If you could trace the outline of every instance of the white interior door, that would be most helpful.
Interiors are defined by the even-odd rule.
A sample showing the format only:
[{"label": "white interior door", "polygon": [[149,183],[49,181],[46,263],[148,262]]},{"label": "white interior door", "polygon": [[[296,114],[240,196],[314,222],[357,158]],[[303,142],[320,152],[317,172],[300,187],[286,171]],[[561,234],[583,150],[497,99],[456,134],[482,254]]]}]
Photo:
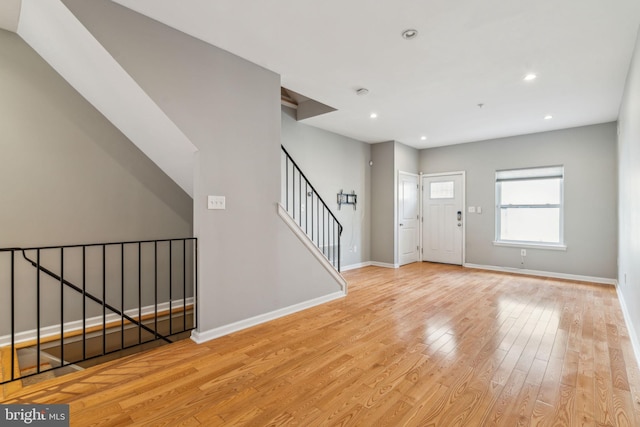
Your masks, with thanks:
[{"label": "white interior door", "polygon": [[419,261],[419,180],[417,175],[401,172],[400,171],[398,181],[398,261],[399,265],[403,265]]},{"label": "white interior door", "polygon": [[423,176],[422,198],[423,202],[423,260],[434,262],[462,265],[463,261],[463,233],[464,227],[463,186],[464,182],[462,173],[446,175],[431,175]]}]

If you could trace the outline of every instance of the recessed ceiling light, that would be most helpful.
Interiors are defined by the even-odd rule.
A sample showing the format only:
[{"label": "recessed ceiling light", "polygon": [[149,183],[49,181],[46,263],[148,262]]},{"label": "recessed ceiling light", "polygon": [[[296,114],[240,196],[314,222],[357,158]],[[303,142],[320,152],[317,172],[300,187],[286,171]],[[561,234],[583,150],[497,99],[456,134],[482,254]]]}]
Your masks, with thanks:
[{"label": "recessed ceiling light", "polygon": [[551,115],[548,115],[544,116],[545,121],[546,120],[549,120],[553,118],[553,116]]},{"label": "recessed ceiling light", "polygon": [[537,75],[533,73],[530,73],[526,75],[525,76],[523,79],[525,81],[531,81],[536,79],[537,77]]},{"label": "recessed ceiling light", "polygon": [[402,37],[407,40],[410,40],[416,38],[418,34],[418,31],[414,29],[407,29],[402,32]]},{"label": "recessed ceiling light", "polygon": [[370,118],[374,119],[378,117],[377,113],[373,112],[370,114]]},{"label": "recessed ceiling light", "polygon": [[423,141],[427,139],[427,137],[425,136],[421,136],[421,138],[419,139],[423,140]]}]

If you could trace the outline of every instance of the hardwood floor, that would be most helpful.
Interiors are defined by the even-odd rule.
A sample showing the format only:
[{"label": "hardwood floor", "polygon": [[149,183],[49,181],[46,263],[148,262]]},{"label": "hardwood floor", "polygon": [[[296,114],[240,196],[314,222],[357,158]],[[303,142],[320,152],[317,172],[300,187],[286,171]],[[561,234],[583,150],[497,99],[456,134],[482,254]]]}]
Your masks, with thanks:
[{"label": "hardwood floor", "polygon": [[187,340],[26,388],[8,397],[4,403],[70,403],[72,426],[107,425],[244,425],[473,426],[640,426],[640,376],[614,287],[511,275],[419,262],[397,270],[369,267],[344,273],[350,289],[348,297],[199,345]]}]

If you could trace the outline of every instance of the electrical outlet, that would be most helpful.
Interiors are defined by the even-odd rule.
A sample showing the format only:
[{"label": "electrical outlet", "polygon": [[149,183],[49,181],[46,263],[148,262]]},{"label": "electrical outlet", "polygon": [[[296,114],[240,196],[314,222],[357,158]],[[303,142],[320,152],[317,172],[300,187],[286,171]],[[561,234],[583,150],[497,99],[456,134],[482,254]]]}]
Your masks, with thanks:
[{"label": "electrical outlet", "polygon": [[526,249],[521,249],[521,256],[524,257],[528,254],[526,254]]}]

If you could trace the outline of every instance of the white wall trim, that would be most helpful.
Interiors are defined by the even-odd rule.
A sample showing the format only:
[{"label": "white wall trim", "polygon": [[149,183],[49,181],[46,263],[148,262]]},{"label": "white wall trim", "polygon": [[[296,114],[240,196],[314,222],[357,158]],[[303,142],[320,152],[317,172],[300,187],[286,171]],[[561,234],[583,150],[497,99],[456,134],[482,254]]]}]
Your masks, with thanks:
[{"label": "white wall trim", "polygon": [[516,242],[499,241],[492,241],[494,246],[508,247],[523,248],[540,249],[544,250],[567,251],[567,245],[547,244],[525,243]]},{"label": "white wall trim", "polygon": [[347,292],[337,292],[323,296],[276,310],[209,330],[203,331],[193,330],[190,338],[195,342],[199,344],[254,326],[273,320],[329,302],[336,299],[345,297]]},{"label": "white wall trim", "polygon": [[277,203],[277,208],[278,214],[299,239],[309,250],[321,264],[331,275],[340,286],[345,295],[347,291],[347,282],[326,258],[322,253],[309,238],[300,228],[291,217],[284,207],[279,203]]},{"label": "white wall trim", "polygon": [[616,279],[587,276],[562,273],[542,271],[525,269],[484,265],[479,265],[465,262],[464,267],[469,268],[486,270],[510,273],[535,276],[553,278],[579,281],[603,284],[612,285],[616,285]]},{"label": "white wall trim", "polygon": [[388,268],[393,268],[395,269],[400,267],[399,264],[384,263],[375,261],[371,261],[370,264],[370,265],[379,267]]},{"label": "white wall trim", "polygon": [[627,306],[626,302],[624,298],[624,294],[620,291],[619,284],[616,284],[616,291],[621,307],[625,322],[629,335],[632,346],[636,360],[636,362],[640,367],[640,342],[638,339],[638,335],[633,325]]},{"label": "white wall trim", "polygon": [[[19,344],[37,339],[37,329],[33,329],[16,333],[14,343]],[[61,335],[61,329],[60,324],[57,324],[40,328],[40,339]],[[64,323],[64,332],[65,334],[83,330],[83,324],[82,319]],[[102,315],[86,319],[86,329],[102,325],[103,319]],[[0,336],[0,347],[11,346],[11,334]],[[111,313],[106,316],[106,324],[120,320],[121,316],[115,313]],[[155,309],[154,305],[142,307],[142,316],[154,313]],[[169,302],[166,302],[158,304],[158,312],[169,312]],[[134,318],[138,317],[138,308],[126,310],[125,314]],[[185,306],[183,300],[176,300],[172,302],[173,309]],[[192,297],[186,299],[186,305],[192,305],[194,301]]]},{"label": "white wall trim", "polygon": [[345,266],[341,267],[342,272],[370,266],[372,266],[373,265],[371,261],[367,261],[367,262],[358,263]]}]

